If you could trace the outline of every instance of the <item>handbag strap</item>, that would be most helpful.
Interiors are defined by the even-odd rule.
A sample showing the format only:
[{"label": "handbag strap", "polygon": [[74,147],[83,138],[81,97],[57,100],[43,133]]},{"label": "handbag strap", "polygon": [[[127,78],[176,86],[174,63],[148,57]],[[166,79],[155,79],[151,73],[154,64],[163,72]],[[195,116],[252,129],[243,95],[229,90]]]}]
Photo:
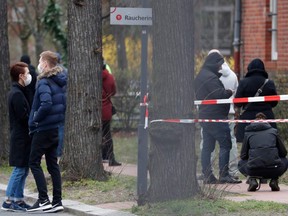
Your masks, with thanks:
[{"label": "handbag strap", "polygon": [[[266,84],[269,80],[270,79],[265,79],[265,80],[261,87],[259,88],[254,96],[255,97],[259,96],[263,91],[263,89]],[[245,107],[243,107],[243,113],[246,109],[247,111],[247,109],[251,104],[251,102],[248,103],[248,105],[247,103]]]}]

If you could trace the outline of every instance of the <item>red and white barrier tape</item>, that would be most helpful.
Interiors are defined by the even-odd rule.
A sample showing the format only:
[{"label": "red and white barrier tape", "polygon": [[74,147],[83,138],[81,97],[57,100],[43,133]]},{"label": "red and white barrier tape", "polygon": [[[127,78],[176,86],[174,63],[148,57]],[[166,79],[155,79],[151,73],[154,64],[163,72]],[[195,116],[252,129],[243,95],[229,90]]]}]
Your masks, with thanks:
[{"label": "red and white barrier tape", "polygon": [[288,100],[288,95],[274,95],[270,96],[252,97],[241,98],[225,99],[201,100],[198,100],[194,101],[194,105],[204,105],[219,104],[235,103],[239,103],[258,102],[262,102],[279,101],[283,101]]},{"label": "red and white barrier tape", "polygon": [[288,119],[274,119],[256,120],[244,120],[236,119],[232,120],[226,119],[158,119],[156,120],[152,120],[151,123],[161,122],[176,123],[191,123],[208,122],[218,122],[227,123],[231,122],[238,123],[261,123],[265,122],[274,123],[284,123],[288,122]]}]

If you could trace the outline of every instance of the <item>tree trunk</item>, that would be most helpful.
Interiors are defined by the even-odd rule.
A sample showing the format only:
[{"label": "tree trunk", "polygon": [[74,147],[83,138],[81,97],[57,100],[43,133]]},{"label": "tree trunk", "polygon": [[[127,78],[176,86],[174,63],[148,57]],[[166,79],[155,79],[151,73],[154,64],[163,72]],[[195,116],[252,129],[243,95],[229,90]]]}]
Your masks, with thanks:
[{"label": "tree trunk", "polygon": [[102,78],[102,34],[101,11],[101,1],[89,0],[84,1],[69,1],[68,6],[68,69],[69,73],[68,82],[68,87],[65,133],[65,144],[63,165],[67,177],[75,179],[88,178],[99,180],[105,178],[105,174],[102,163],[102,159],[100,146],[102,138],[101,124]]},{"label": "tree trunk", "polygon": [[125,39],[125,32],[122,26],[114,26],[114,36],[116,40],[117,52],[117,56],[118,68],[119,70],[123,70],[127,69],[128,65],[127,60],[126,50]]},{"label": "tree trunk", "polygon": [[28,41],[29,37],[27,38],[21,38],[21,44],[22,50],[22,54],[29,54],[28,45]]},{"label": "tree trunk", "polygon": [[[193,32],[194,28],[193,17],[193,1],[189,0],[176,1],[172,0],[164,1],[152,1],[153,17],[153,55],[152,92],[151,107],[153,107],[149,113],[152,119],[162,119],[173,118],[171,119],[191,118],[193,115],[194,104],[193,106],[194,96],[193,84],[194,76],[194,63]],[[149,158],[149,164],[150,184],[147,195],[148,201],[153,202],[187,198],[195,196],[198,192],[199,188],[196,177],[196,159],[194,137],[194,124],[161,123],[151,123],[149,131],[151,144]]]},{"label": "tree trunk", "polygon": [[0,53],[0,113],[1,111],[0,120],[0,141],[1,139],[0,146],[0,166],[3,161],[7,161],[8,157],[8,148],[9,144],[8,137],[9,130],[8,115],[7,95],[8,93],[10,81],[9,72],[9,56],[8,33],[7,10],[7,0],[0,0],[0,27],[1,25],[0,32],[0,48],[1,46]]}]

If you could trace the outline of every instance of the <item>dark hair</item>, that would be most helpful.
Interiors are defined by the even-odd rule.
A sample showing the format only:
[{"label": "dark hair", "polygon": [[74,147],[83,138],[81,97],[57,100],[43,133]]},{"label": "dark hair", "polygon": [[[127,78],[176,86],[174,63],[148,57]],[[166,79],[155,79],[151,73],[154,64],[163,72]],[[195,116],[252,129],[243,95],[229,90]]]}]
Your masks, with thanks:
[{"label": "dark hair", "polygon": [[58,59],[56,53],[51,51],[45,51],[41,53],[40,56],[45,62],[46,60],[48,64],[51,68],[56,66],[58,63]]},{"label": "dark hair", "polygon": [[256,119],[266,119],[267,118],[265,114],[261,112],[260,112],[256,114]]},{"label": "dark hair", "polygon": [[10,74],[12,81],[14,81],[18,82],[19,80],[19,76],[20,74],[24,74],[25,72],[25,68],[27,67],[28,69],[28,65],[26,63],[22,62],[18,62],[16,63],[10,67]]}]

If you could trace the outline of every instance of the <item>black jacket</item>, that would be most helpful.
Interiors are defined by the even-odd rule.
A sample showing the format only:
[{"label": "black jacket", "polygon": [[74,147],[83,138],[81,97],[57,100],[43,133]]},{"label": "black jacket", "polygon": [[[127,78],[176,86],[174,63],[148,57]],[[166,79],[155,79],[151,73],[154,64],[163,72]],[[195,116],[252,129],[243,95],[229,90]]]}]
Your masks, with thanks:
[{"label": "black jacket", "polygon": [[[232,94],[232,90],[225,90],[224,86],[219,78],[222,74],[218,73],[220,66],[224,63],[224,59],[220,54],[216,53],[212,53],[206,57],[205,61],[202,68],[200,72],[197,76],[195,80],[195,95],[197,100],[223,99],[229,98]],[[203,118],[214,119],[214,118],[221,119],[226,119],[228,115],[230,107],[230,104],[220,104],[218,105],[200,105],[199,118]]]},{"label": "black jacket", "polygon": [[[262,61],[258,59],[254,59],[248,66],[248,71],[245,77],[241,81],[240,79],[239,85],[236,92],[235,98],[250,97],[254,97],[257,91],[263,84],[268,77],[268,73],[265,70],[264,65],[261,66]],[[278,102],[276,100],[271,102],[260,102],[250,103],[247,108],[245,112],[240,116],[240,119],[255,119],[256,114],[260,112],[264,113],[268,119],[275,119],[274,114],[272,108],[276,106]],[[269,80],[262,89],[262,93],[259,94],[259,96],[277,95],[276,87],[273,81]],[[237,127],[236,137],[238,142],[242,142],[243,140],[245,128],[248,124],[240,123]],[[235,106],[244,108],[248,103],[236,103]],[[276,128],[275,122],[270,124],[275,128]]]},{"label": "black jacket", "polygon": [[284,145],[278,135],[276,129],[272,127],[269,123],[252,123],[246,127],[245,131],[245,135],[242,147],[240,156],[242,160],[248,160],[248,168],[252,169],[263,168],[269,168],[278,167],[281,163],[281,158],[286,157],[287,153],[286,149]]},{"label": "black jacket", "polygon": [[10,166],[23,167],[28,167],[28,164],[31,146],[31,139],[29,135],[28,122],[29,115],[30,111],[30,108],[28,100],[24,93],[26,89],[15,82],[13,84],[8,96],[9,115],[10,129],[10,143],[9,162]]}]

